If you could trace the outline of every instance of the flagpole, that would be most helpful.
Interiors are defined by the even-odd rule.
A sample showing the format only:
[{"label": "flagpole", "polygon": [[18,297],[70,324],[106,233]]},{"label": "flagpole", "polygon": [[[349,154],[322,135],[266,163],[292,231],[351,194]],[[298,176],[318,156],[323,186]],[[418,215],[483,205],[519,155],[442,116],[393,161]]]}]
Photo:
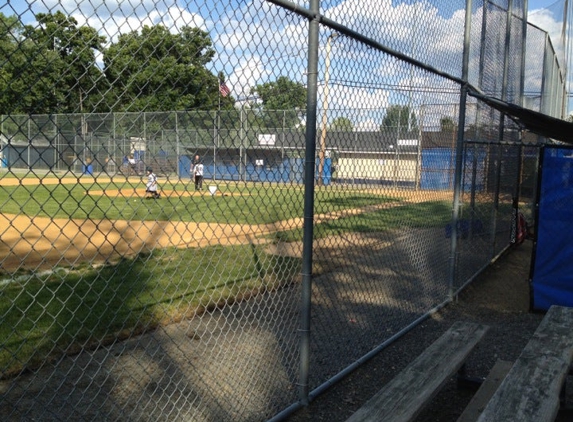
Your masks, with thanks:
[{"label": "flagpole", "polygon": [[215,180],[216,174],[216,149],[219,148],[220,140],[220,123],[221,101],[221,97],[225,97],[229,95],[231,90],[226,86],[225,82],[221,80],[219,76],[217,77],[218,83],[218,106],[215,126],[217,131],[216,136],[214,140],[214,160],[213,158],[214,165],[213,180]]},{"label": "flagpole", "polygon": [[220,122],[221,99],[221,82],[218,76],[218,85],[217,89],[218,93],[218,106],[216,120],[216,137],[213,150],[213,166],[214,164],[213,173],[213,182],[216,178],[216,151],[219,144]]}]

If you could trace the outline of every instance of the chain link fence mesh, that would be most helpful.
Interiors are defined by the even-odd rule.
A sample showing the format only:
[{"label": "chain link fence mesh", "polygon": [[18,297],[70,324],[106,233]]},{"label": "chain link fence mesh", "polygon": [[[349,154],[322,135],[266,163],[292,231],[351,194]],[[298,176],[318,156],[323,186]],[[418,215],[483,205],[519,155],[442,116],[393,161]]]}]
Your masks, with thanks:
[{"label": "chain link fence mesh", "polygon": [[[209,2],[197,0],[179,3],[10,2],[0,7],[0,269],[0,414],[4,420],[268,420],[288,412],[364,356],[444,304],[510,244],[515,203],[533,221],[539,137],[525,137],[510,119],[474,98],[460,104],[466,1],[414,2],[321,1],[323,17],[315,45],[308,17],[319,2]],[[554,50],[541,29],[525,25],[524,1],[474,1],[471,13],[469,82],[489,95],[558,116],[564,83]],[[309,354],[303,347],[305,307],[311,308]],[[312,196],[312,239],[304,221],[309,189]],[[311,261],[310,303],[305,303],[305,266]],[[318,54],[317,85],[311,84],[313,47]],[[329,20],[345,27],[345,34],[325,24]],[[305,170],[314,168],[314,180],[305,177]],[[306,127],[316,121],[316,136]]]}]

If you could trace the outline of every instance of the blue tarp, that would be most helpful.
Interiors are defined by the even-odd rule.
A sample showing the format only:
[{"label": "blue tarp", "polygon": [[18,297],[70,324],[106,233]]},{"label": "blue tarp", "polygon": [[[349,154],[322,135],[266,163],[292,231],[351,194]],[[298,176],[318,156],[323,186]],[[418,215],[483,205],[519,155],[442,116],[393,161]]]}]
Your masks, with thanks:
[{"label": "blue tarp", "polygon": [[[455,150],[450,148],[435,148],[422,150],[421,157],[421,190],[448,190],[453,189],[455,163]],[[464,190],[470,190],[472,187],[478,191],[482,191],[484,187],[486,151],[484,148],[474,148],[470,147],[465,149],[463,166],[464,172]]]},{"label": "blue tarp", "polygon": [[454,151],[448,148],[436,148],[432,149],[423,150],[421,156],[421,165],[422,169],[421,178],[421,190],[447,190],[452,189],[453,185]]},{"label": "blue tarp", "polygon": [[[256,165],[256,163],[248,163],[243,168],[236,164],[227,164],[223,163],[214,165],[212,161],[208,162],[204,162],[204,176],[205,180],[221,180],[265,182],[280,182],[303,183],[304,160],[301,158],[287,158],[282,161],[271,166],[261,165]],[[191,177],[190,171],[191,159],[188,155],[179,157],[179,173],[181,178]],[[326,186],[331,183],[331,161],[329,157],[325,161],[323,181]]]},{"label": "blue tarp", "polygon": [[547,310],[552,304],[573,307],[573,237],[571,233],[573,222],[573,150],[569,147],[545,147],[543,153],[537,231],[537,239],[532,279],[533,309],[538,310]]}]

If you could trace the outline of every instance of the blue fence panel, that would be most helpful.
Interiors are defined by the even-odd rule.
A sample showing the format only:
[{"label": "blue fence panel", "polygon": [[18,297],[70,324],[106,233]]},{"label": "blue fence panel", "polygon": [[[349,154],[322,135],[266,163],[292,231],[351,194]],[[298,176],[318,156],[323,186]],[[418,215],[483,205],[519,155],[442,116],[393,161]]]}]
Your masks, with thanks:
[{"label": "blue fence panel", "polygon": [[421,189],[428,190],[445,190],[452,189],[453,185],[453,178],[454,174],[453,169],[454,151],[448,148],[424,149],[421,155],[422,166],[421,179],[420,183]]},{"label": "blue fence panel", "polygon": [[571,257],[573,253],[573,242],[571,242],[571,221],[573,221],[573,208],[571,204],[573,200],[573,149],[562,147],[546,147],[543,156],[540,191],[535,259],[532,280],[533,309],[538,310],[547,310],[552,305],[573,306],[573,261]]}]

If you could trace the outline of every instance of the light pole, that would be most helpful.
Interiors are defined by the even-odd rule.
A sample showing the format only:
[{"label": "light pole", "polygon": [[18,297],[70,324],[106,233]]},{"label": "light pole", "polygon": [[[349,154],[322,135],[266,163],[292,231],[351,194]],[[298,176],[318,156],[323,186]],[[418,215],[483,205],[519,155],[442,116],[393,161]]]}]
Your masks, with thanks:
[{"label": "light pole", "polygon": [[327,116],[328,105],[329,83],[330,58],[331,44],[332,40],[340,34],[334,32],[329,35],[326,45],[325,66],[324,86],[323,105],[323,113],[321,127],[320,145],[319,154],[318,184],[319,185],[323,185],[323,178],[324,166],[326,151],[326,138]]}]

